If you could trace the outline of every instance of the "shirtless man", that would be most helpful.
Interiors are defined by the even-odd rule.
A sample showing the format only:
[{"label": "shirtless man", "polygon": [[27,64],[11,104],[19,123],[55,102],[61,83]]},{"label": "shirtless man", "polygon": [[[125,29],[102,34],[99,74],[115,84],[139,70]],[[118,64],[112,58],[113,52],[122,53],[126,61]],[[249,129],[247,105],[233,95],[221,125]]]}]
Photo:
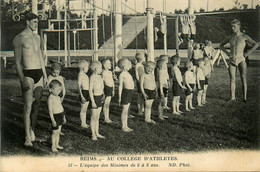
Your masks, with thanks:
[{"label": "shirtless man", "polygon": [[38,22],[38,16],[32,13],[27,13],[25,16],[26,28],[19,34],[14,38],[13,42],[14,50],[14,54],[17,72],[21,83],[22,92],[24,99],[24,108],[23,112],[25,129],[25,141],[24,146],[32,146],[32,141],[35,141],[35,136],[34,132],[38,115],[40,103],[43,91],[43,86],[47,85],[47,77],[43,59],[42,52],[40,47],[41,41],[39,35],[32,32],[37,30]]},{"label": "shirtless man", "polygon": [[[222,50],[230,57],[229,72],[230,76],[231,100],[235,100],[235,78],[236,70],[237,66],[240,72],[240,73],[243,89],[243,94],[244,98],[243,101],[246,102],[247,98],[247,80],[246,82],[247,66],[245,61],[245,57],[247,56],[255,50],[258,46],[258,44],[247,35],[241,32],[240,28],[241,26],[240,21],[236,19],[235,19],[231,21],[231,25],[233,33],[233,34],[227,37],[220,45],[221,50]],[[250,43],[254,46],[246,52],[244,54],[244,50],[246,43]],[[226,44],[230,42],[230,52],[227,51],[224,47],[225,43]]]}]

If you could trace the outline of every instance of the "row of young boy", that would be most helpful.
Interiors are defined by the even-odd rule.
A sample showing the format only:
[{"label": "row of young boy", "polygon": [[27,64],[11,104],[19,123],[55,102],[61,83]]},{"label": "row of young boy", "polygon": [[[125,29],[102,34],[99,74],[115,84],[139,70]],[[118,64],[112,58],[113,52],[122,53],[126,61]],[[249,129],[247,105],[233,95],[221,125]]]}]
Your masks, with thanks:
[{"label": "row of young boy", "polygon": [[[106,138],[99,133],[99,119],[102,107],[106,123],[114,122],[109,119],[109,109],[111,97],[115,95],[115,88],[113,76],[111,70],[112,66],[109,59],[103,59],[102,64],[98,61],[92,61],[89,65],[89,62],[84,60],[80,61],[78,65],[79,71],[78,78],[78,82],[81,105],[80,115],[81,127],[86,128],[90,127],[86,123],[87,109],[89,105],[91,109],[91,115],[90,126],[92,134],[92,140],[97,140],[97,138]],[[157,62],[157,64],[151,61],[144,63],[145,59],[143,54],[137,52],[136,57],[137,63],[135,69],[137,83],[138,99],[137,103],[138,107],[138,114],[142,116],[143,112],[145,117],[145,122],[155,124],[155,121],[151,119],[151,113],[152,105],[158,94],[160,101],[158,108],[159,114],[159,119],[163,120],[168,117],[163,114],[163,109],[170,109],[167,105],[167,99],[170,83],[167,64],[168,62],[168,56],[162,55]],[[211,70],[209,60],[206,56],[204,66],[204,59],[198,59],[198,67],[193,67],[193,65],[190,61],[186,63],[187,70],[184,76],[184,83],[179,67],[181,58],[175,55],[171,59],[173,80],[172,85],[173,97],[173,114],[178,115],[182,113],[179,109],[179,105],[181,90],[185,88],[186,99],[185,104],[186,110],[195,109],[192,104],[193,91],[195,90],[195,85],[197,85],[198,91],[198,106],[202,106],[206,101],[207,79],[210,75]],[[66,93],[64,82],[64,78],[60,75],[61,67],[60,63],[53,63],[51,74],[48,78],[50,94],[48,98],[48,103],[49,113],[52,123],[52,151],[56,152],[60,149],[64,149],[59,144],[59,137],[63,134],[61,131],[62,125],[66,123],[65,113],[62,102]],[[122,128],[123,132],[130,132],[134,129],[129,128],[127,122],[129,115],[129,108],[135,85],[133,78],[129,71],[132,67],[132,63],[127,59],[120,59],[117,64],[121,70],[119,77],[118,101],[119,105],[122,105],[122,112],[121,116]],[[92,74],[89,79],[87,73],[90,67]],[[157,90],[156,77],[158,80],[158,88]]]}]

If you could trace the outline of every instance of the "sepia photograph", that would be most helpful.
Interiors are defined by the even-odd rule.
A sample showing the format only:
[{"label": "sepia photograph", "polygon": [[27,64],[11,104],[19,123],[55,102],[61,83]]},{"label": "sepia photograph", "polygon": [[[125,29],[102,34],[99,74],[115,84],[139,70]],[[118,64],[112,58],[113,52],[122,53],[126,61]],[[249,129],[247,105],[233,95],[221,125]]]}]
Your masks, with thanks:
[{"label": "sepia photograph", "polygon": [[79,172],[96,171],[260,171],[260,147],[260,69],[260,0],[1,0],[0,20],[1,28],[0,32],[1,38],[0,50],[1,64],[1,97],[0,170],[4,172],[15,171],[75,171]]}]

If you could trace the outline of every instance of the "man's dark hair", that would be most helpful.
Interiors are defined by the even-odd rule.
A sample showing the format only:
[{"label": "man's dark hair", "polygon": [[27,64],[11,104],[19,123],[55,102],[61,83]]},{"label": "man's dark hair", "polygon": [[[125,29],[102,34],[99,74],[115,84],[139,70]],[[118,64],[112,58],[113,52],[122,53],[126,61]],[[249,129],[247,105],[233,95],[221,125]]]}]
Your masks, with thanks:
[{"label": "man's dark hair", "polygon": [[24,18],[25,24],[27,20],[29,21],[34,19],[38,19],[38,15],[35,14],[27,11],[27,12],[24,13]]}]

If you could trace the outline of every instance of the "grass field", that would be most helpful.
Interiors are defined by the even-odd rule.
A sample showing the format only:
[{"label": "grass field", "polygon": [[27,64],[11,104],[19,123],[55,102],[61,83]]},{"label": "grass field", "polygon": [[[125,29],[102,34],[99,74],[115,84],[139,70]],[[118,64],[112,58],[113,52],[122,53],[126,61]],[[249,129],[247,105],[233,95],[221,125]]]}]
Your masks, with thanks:
[{"label": "grass field", "polygon": [[[209,82],[209,86],[207,99],[208,103],[202,107],[196,107],[196,111],[186,112],[181,116],[172,115],[170,111],[165,111],[165,115],[169,115],[169,119],[160,122],[157,117],[157,113],[158,100],[155,100],[152,111],[152,118],[157,122],[156,126],[144,123],[144,117],[137,116],[137,105],[136,107],[137,94],[135,93],[132,100],[131,110],[131,114],[137,117],[128,120],[129,127],[135,130],[130,133],[125,133],[121,131],[121,109],[117,104],[117,94],[112,100],[110,111],[111,120],[115,121],[111,124],[105,124],[103,121],[103,114],[101,114],[100,125],[100,133],[104,135],[107,139],[100,139],[95,142],[91,140],[91,133],[90,129],[81,129],[79,117],[80,103],[78,98],[76,77],[77,73],[77,69],[64,69],[62,74],[66,79],[67,96],[65,97],[64,106],[67,112],[67,121],[62,130],[66,135],[61,137],[60,144],[66,149],[59,151],[58,155],[106,154],[134,154],[145,153],[194,152],[214,150],[239,149],[240,150],[259,150],[259,69],[260,63],[252,60],[251,65],[248,69],[248,101],[246,104],[242,102],[242,92],[239,71],[237,74],[237,101],[230,103],[226,103],[230,96],[229,91],[229,81],[228,70],[223,65],[215,67],[215,70]],[[34,142],[34,147],[26,147],[23,145],[24,141],[24,131],[22,111],[23,107],[18,77],[13,68],[9,69],[2,69],[1,84],[1,152],[3,156],[23,155],[42,156],[49,156],[54,154],[51,151],[51,126],[46,103],[48,93],[45,91],[38,120],[36,135],[42,138],[46,138],[47,142]],[[184,111],[184,104],[185,96],[182,92],[181,99],[182,105],[180,110]],[[172,95],[170,91],[168,106],[170,106],[172,99]],[[88,111],[87,122],[89,125],[90,115],[90,111]],[[194,105],[197,105],[196,96],[193,99]]]}]

